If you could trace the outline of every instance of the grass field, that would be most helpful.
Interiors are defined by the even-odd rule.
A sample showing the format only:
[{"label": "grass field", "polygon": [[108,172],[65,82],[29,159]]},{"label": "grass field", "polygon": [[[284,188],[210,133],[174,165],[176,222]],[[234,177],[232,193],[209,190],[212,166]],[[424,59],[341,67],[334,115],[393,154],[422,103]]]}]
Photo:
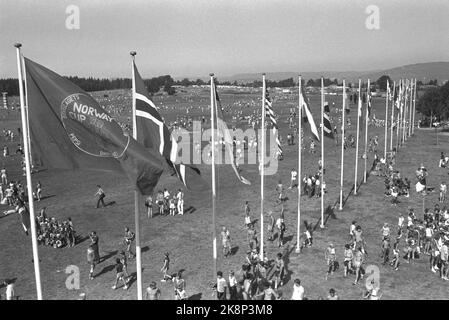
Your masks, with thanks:
[{"label": "grass field", "polygon": [[[84,241],[72,248],[56,249],[40,246],[39,251],[43,293],[44,299],[76,299],[81,292],[87,293],[88,299],[136,299],[136,285],[134,281],[128,291],[110,289],[116,277],[113,265],[115,255],[121,248],[124,226],[134,229],[134,202],[132,188],[124,176],[92,172],[75,172],[44,170],[33,175],[33,184],[42,181],[44,200],[35,204],[36,210],[47,206],[47,214],[61,220],[70,216],[79,235],[84,239],[92,229],[99,235],[100,253],[105,259],[96,269],[97,277],[91,282],[88,278],[89,268],[86,261],[86,249],[89,241]],[[396,208],[384,196],[384,179],[370,175],[366,184],[361,185],[357,196],[350,195],[342,211],[334,210],[335,215],[327,220],[324,230],[317,229],[314,235],[314,246],[295,254],[297,213],[297,189],[289,191],[285,209],[287,245],[284,249],[290,279],[282,289],[285,296],[290,298],[294,279],[300,278],[309,299],[325,298],[330,288],[335,288],[341,299],[360,299],[364,288],[364,280],[354,287],[353,276],[344,279],[342,268],[326,282],[324,252],[328,242],[334,242],[341,266],[343,253],[351,221],[356,220],[364,230],[369,252],[367,263],[379,266],[382,299],[448,299],[448,284],[429,271],[427,255],[407,265],[402,259],[399,271],[380,265],[380,230],[384,222],[396,225],[399,212],[405,213],[411,206],[422,217],[422,199],[412,188],[410,198],[402,198]],[[146,218],[142,200],[142,256],[144,289],[153,281],[159,282],[163,299],[173,299],[172,284],[160,284],[163,253],[167,251],[171,253],[171,272],[184,268],[188,294],[193,299],[214,299],[210,287],[213,282],[211,192],[197,193],[185,192],[185,207],[192,210],[183,216]],[[222,225],[229,228],[235,254],[225,260],[219,253],[218,268],[226,274],[231,270],[239,270],[244,260],[247,249],[243,207],[245,200],[249,200],[253,219],[260,218],[260,180],[257,165],[241,165],[246,177],[252,182],[251,186],[240,184],[229,166],[222,165],[218,167],[217,206],[217,235]],[[0,278],[16,278],[16,293],[23,299],[36,299],[30,239],[23,232],[17,215],[0,216],[0,242],[2,246],[0,268]],[[442,180],[447,178],[447,171],[437,167],[440,151],[447,152],[449,136],[440,134],[438,146],[433,131],[418,128],[397,155],[397,169],[415,184],[414,171],[422,163],[430,170],[428,184],[437,187]],[[184,106],[196,106],[191,114],[208,117],[208,90],[181,93],[173,97],[154,97],[155,104],[169,107],[160,110],[165,119],[174,120],[177,113],[184,114]],[[325,197],[325,206],[333,205],[339,196],[341,147],[331,140],[325,139],[326,182],[328,191]],[[276,218],[281,208],[275,205],[275,186],[280,178],[288,185],[291,169],[297,167],[298,150],[296,146],[284,146],[285,156],[276,175],[266,177],[265,210],[273,209]],[[221,98],[223,104],[248,113],[261,105],[259,93],[223,94]],[[279,97],[275,96],[274,109],[281,117],[281,133],[285,138],[289,129],[285,122],[291,107],[297,106],[297,96]],[[320,216],[320,199],[301,197],[301,219],[316,224]],[[131,101],[128,90],[110,94],[110,100],[99,99],[113,110],[119,106],[129,109],[121,113],[122,121],[130,116]],[[354,183],[355,149],[348,149],[345,154],[344,171],[344,189],[346,196]],[[82,273],[80,290],[68,290],[65,285],[67,275],[64,271],[68,265],[77,265]],[[320,156],[319,149],[315,156],[303,151],[302,175],[316,173]],[[20,160],[17,155],[0,161],[5,164],[12,180],[26,180],[21,175]],[[1,128],[15,129],[20,126],[19,113],[0,110]],[[96,184],[101,184],[107,195],[106,202],[115,201],[114,205],[101,209],[94,209]],[[182,186],[174,177],[163,176],[157,189],[166,188],[173,191]],[[374,111],[379,119],[384,117],[384,99],[373,98]],[[383,153],[383,128],[370,127],[369,136],[379,135],[379,155]],[[319,96],[311,96],[311,107],[317,122],[319,113]],[[268,258],[274,258],[279,251],[275,244],[265,241]],[[425,207],[433,207],[438,198],[437,193],[432,193],[425,198]],[[348,133],[355,134],[356,118],[355,105],[351,105],[352,126]],[[206,181],[210,181],[210,167],[202,164],[200,168]],[[329,102],[341,108],[341,96],[327,96]],[[364,161],[359,159],[359,182],[362,176]],[[133,260],[129,265],[130,272],[135,274],[135,265]],[[369,169],[374,155],[369,153],[367,162]],[[101,98],[104,93],[94,93],[94,97]],[[258,219],[256,227],[260,236],[260,224]],[[10,143],[14,152],[17,142]],[[336,119],[339,115],[331,114]]]}]

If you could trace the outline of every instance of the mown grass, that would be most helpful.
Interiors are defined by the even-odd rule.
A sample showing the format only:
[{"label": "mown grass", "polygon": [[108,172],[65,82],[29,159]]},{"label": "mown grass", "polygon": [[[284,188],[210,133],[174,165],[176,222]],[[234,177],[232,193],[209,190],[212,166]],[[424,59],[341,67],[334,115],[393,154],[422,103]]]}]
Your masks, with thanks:
[{"label": "mown grass", "polygon": [[[35,204],[36,210],[46,205],[48,214],[59,219],[71,217],[80,236],[85,238],[90,231],[96,230],[100,238],[100,253],[108,258],[95,269],[102,274],[91,282],[88,278],[88,266],[86,260],[87,240],[72,248],[56,249],[39,246],[42,286],[45,299],[76,299],[80,292],[86,292],[89,299],[136,299],[136,285],[134,281],[128,291],[111,289],[116,273],[111,269],[116,251],[120,250],[124,226],[134,229],[133,191],[123,175],[92,172],[69,172],[46,170],[33,175],[33,185],[39,180],[43,183],[44,196],[53,196]],[[360,299],[365,282],[352,286],[353,277],[344,279],[342,269],[325,281],[324,250],[329,242],[334,242],[341,266],[344,245],[347,241],[350,222],[355,219],[363,228],[367,241],[369,254],[367,263],[379,266],[383,299],[447,299],[448,284],[429,271],[427,255],[409,264],[402,263],[398,272],[380,265],[380,228],[385,221],[395,226],[399,212],[406,213],[409,207],[414,207],[418,215],[422,215],[422,199],[412,189],[410,199],[402,198],[398,207],[393,207],[385,197],[383,179],[370,175],[366,184],[361,185],[357,196],[349,196],[343,211],[334,210],[335,216],[328,219],[324,230],[317,229],[314,235],[314,245],[299,255],[295,253],[297,213],[297,189],[288,191],[285,207],[287,246],[281,251],[286,252],[290,279],[282,289],[285,297],[290,297],[294,278],[300,278],[308,296],[312,299],[327,295],[329,288],[335,288],[342,299]],[[153,280],[160,285],[163,299],[173,299],[172,284],[160,284],[163,253],[170,252],[172,273],[183,268],[187,284],[187,293],[191,296],[214,299],[210,287],[213,282],[211,192],[195,193],[187,191],[185,197],[186,208],[192,207],[191,212],[183,216],[146,218],[142,202],[142,256],[144,289]],[[260,235],[260,179],[256,165],[242,165],[246,177],[252,182],[251,186],[240,184],[229,166],[221,165],[218,169],[216,224],[218,236],[222,225],[230,229],[235,254],[225,260],[220,254],[220,241],[218,237],[218,268],[226,274],[231,270],[239,270],[243,262],[247,249],[243,209],[244,201],[249,199],[253,218],[258,219],[256,226]],[[0,264],[0,278],[16,278],[16,292],[23,299],[36,299],[30,237],[24,236],[17,215],[0,218],[0,242],[2,246],[2,258]],[[415,184],[414,171],[421,162],[430,170],[429,185],[438,186],[441,180],[447,178],[447,171],[437,168],[440,151],[447,151],[448,136],[441,135],[437,146],[434,131],[417,130],[397,155],[397,168]],[[277,174],[266,178],[265,209],[274,211],[275,216],[279,216],[280,208],[276,203],[275,187],[279,178],[288,185],[291,168],[296,168],[298,152],[296,146],[284,146],[285,159],[280,162]],[[326,138],[325,143],[326,182],[328,191],[325,198],[325,206],[333,205],[339,196],[340,180],[340,146]],[[168,119],[174,119],[181,106],[195,105],[194,114],[200,116],[202,105],[206,114],[208,102],[207,91],[198,96],[191,94],[175,97],[158,97],[154,99],[158,105],[162,102],[171,108],[160,112]],[[301,197],[301,219],[316,224],[320,217],[320,199]],[[354,183],[355,149],[348,149],[345,154],[344,168],[345,172],[344,188],[346,196]],[[297,100],[293,97],[275,101],[275,111],[281,115],[281,134],[285,137],[288,130],[284,124],[290,108],[296,106]],[[69,291],[65,285],[67,275],[64,271],[69,264],[79,266],[81,273],[81,289]],[[315,156],[303,151],[302,175],[316,173],[320,154],[319,148]],[[237,96],[223,95],[222,103],[231,104],[236,101],[254,101],[256,106],[242,109],[247,113],[260,106],[258,94]],[[102,209],[94,209],[96,184],[101,184],[106,192],[108,201],[115,201],[115,205]],[[13,155],[5,163],[12,179],[22,179],[19,158]],[[167,188],[174,191],[182,186],[174,177],[163,176],[157,189]],[[2,119],[1,128],[18,128],[19,116],[14,113]],[[383,153],[383,128],[370,128],[370,136],[379,135],[379,155]],[[384,99],[374,99],[374,109],[379,119],[384,117]],[[276,244],[265,241],[267,256],[272,259],[280,251]],[[316,119],[319,114],[319,96],[311,96],[311,106]],[[433,207],[439,195],[432,193],[426,197],[426,207]],[[355,106],[351,105],[352,126],[348,133],[355,133]],[[210,167],[202,165],[201,169],[205,179],[210,182]],[[341,97],[329,96],[329,100],[341,106]],[[359,182],[363,173],[363,159],[359,159]],[[130,273],[135,273],[135,265],[132,261],[129,267]],[[368,169],[374,156],[369,154]],[[131,106],[130,101],[125,99],[125,104]],[[363,134],[360,145],[363,151]]]}]

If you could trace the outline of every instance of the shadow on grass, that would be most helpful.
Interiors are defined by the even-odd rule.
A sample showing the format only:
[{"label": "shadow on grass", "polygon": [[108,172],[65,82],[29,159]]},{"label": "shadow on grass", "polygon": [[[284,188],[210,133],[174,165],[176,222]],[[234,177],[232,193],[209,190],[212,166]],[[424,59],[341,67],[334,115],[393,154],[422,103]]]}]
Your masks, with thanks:
[{"label": "shadow on grass", "polygon": [[[134,282],[136,282],[137,278],[137,271],[134,272],[129,275],[128,282],[128,287],[131,287]],[[144,270],[144,268],[142,268],[142,273]]]},{"label": "shadow on grass", "polygon": [[77,245],[82,243],[89,239],[89,236],[77,236],[76,239],[76,243]]},{"label": "shadow on grass", "polygon": [[42,200],[48,199],[57,196],[55,195],[48,195],[46,196],[42,196],[41,199]]},{"label": "shadow on grass", "polygon": [[201,292],[190,296],[188,299],[189,300],[201,300],[202,296],[202,293]]},{"label": "shadow on grass", "polygon": [[107,203],[106,202],[105,207],[112,206],[116,204],[116,201],[112,201]]},{"label": "shadow on grass", "polygon": [[94,276],[97,277],[98,277],[104,274],[114,270],[115,266],[115,264],[110,264],[112,265],[109,265],[103,268],[99,273]]},{"label": "shadow on grass", "polygon": [[141,248],[141,252],[143,253],[149,251],[149,246],[144,246],[146,247]]},{"label": "shadow on grass", "polygon": [[239,250],[239,246],[234,246],[236,247],[232,247],[231,250],[231,255],[235,255],[238,251]]},{"label": "shadow on grass", "polygon": [[113,250],[115,251],[106,252],[108,253],[104,256],[100,258],[100,263],[105,261],[114,256],[117,255],[118,251],[119,250]]},{"label": "shadow on grass", "polygon": [[187,214],[191,214],[195,212],[196,210],[196,208],[192,206],[189,206],[188,208],[184,210],[184,213]]}]

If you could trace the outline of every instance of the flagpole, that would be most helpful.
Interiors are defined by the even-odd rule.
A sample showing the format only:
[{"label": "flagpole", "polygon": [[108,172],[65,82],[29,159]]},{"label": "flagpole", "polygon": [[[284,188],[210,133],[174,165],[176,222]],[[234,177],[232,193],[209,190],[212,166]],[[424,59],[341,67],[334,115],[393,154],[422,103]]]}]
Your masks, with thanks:
[{"label": "flagpole", "polygon": [[[136,263],[137,285],[137,300],[143,300],[142,279],[142,272],[141,253],[140,220],[139,204],[140,204],[139,198],[139,194],[137,190],[134,190],[135,224],[136,246]],[[132,87],[133,103],[132,107],[133,119],[133,137],[136,141],[137,139],[136,109],[135,99],[136,91],[135,83],[134,62],[136,53],[137,52],[133,51],[129,53],[132,57]]]},{"label": "flagpole", "polygon": [[341,167],[340,188],[340,201],[339,210],[343,210],[343,184],[344,164],[344,151],[345,131],[345,102],[346,94],[345,79],[343,79],[343,93],[342,114],[342,125],[341,129],[342,133],[341,144]]},{"label": "flagpole", "polygon": [[[31,146],[31,142],[30,138],[31,134],[29,124],[29,108],[28,97],[26,94],[25,101],[26,121],[28,133],[28,142],[29,146]],[[30,162],[31,172],[33,172],[33,160],[31,152],[31,150],[29,155],[30,157]],[[29,91],[27,89],[27,82],[26,77],[22,80],[24,81],[25,91],[25,92]],[[22,55],[22,65],[25,65],[24,60]]]},{"label": "flagpole", "polygon": [[402,126],[402,143],[403,141],[404,145],[407,140],[407,102],[408,94],[407,96],[408,84],[408,79],[405,79],[405,83],[404,102],[404,117],[402,120],[403,125]]},{"label": "flagpole", "polygon": [[409,119],[408,134],[409,138],[411,136],[412,122],[412,106],[413,100],[412,102],[413,96],[413,87],[414,83],[412,78],[410,81],[410,95],[409,112]]},{"label": "flagpole", "polygon": [[359,148],[360,123],[361,111],[361,79],[359,79],[358,104],[357,109],[357,130],[356,149],[355,170],[355,175],[354,180],[355,178],[354,185],[354,195],[357,195],[357,191],[358,177],[357,178],[358,172],[358,168]]},{"label": "flagpole", "polygon": [[321,164],[322,168],[321,177],[321,185],[320,183],[321,191],[321,221],[320,228],[324,228],[324,189],[323,187],[325,166],[324,168],[324,80],[322,76],[321,78]]},{"label": "flagpole", "polygon": [[397,122],[396,139],[397,151],[399,151],[400,144],[399,135],[401,127],[401,120],[400,120],[402,117],[402,100],[401,102],[402,96],[402,78],[399,83],[399,86],[398,91],[399,89],[398,95],[399,113],[397,117]]},{"label": "flagpole", "polygon": [[262,74],[263,79],[262,96],[262,133],[261,131],[262,136],[261,153],[260,159],[261,167],[261,201],[260,226],[261,232],[260,253],[260,257],[263,262],[264,254],[264,218],[263,214],[264,210],[264,172],[265,146],[266,148],[265,141],[266,136],[265,131],[265,117],[266,87],[266,81],[265,77],[266,77],[265,73]]},{"label": "flagpole", "polygon": [[415,122],[416,104],[416,97],[417,85],[417,81],[415,77],[414,81],[414,85],[413,102],[413,113],[412,130],[412,135],[414,135],[415,129]]},{"label": "flagpole", "polygon": [[384,142],[384,159],[386,159],[387,148],[388,136],[388,102],[390,89],[389,88],[389,82],[387,79],[386,101],[385,106],[385,123]]},{"label": "flagpole", "polygon": [[297,242],[296,253],[300,253],[300,216],[301,218],[300,206],[302,185],[301,167],[302,145],[301,137],[302,127],[302,104],[305,103],[301,100],[303,99],[302,94],[302,78],[299,74],[299,94],[298,99],[299,97],[298,112],[298,173],[297,177],[298,181],[298,192],[297,215]]},{"label": "flagpole", "polygon": [[42,293],[40,273],[39,259],[37,239],[36,228],[36,223],[34,209],[34,203],[30,165],[30,156],[29,133],[26,118],[25,103],[24,98],[23,77],[21,53],[21,44],[17,42],[14,46],[16,47],[18,68],[18,76],[20,97],[21,113],[22,131],[24,147],[26,175],[27,184],[28,202],[31,233],[33,254],[33,260],[35,275],[37,298],[39,300],[43,300]]},{"label": "flagpole", "polygon": [[390,151],[394,150],[393,149],[393,130],[394,116],[395,98],[394,100],[395,94],[395,80],[393,84],[392,102],[391,120],[390,133]]},{"label": "flagpole", "polygon": [[211,141],[212,147],[211,145],[212,161],[211,165],[212,175],[212,217],[213,239],[213,273],[214,271],[213,277],[216,277],[217,271],[217,249],[216,226],[216,183],[215,160],[215,116],[214,112],[215,106],[215,97],[216,99],[215,93],[214,74],[210,72],[211,90]]},{"label": "flagpole", "polygon": [[370,79],[368,79],[367,88],[366,106],[365,121],[365,137],[364,156],[364,175],[363,182],[366,183],[367,179],[367,153],[368,133],[368,129],[369,113],[370,93]]}]

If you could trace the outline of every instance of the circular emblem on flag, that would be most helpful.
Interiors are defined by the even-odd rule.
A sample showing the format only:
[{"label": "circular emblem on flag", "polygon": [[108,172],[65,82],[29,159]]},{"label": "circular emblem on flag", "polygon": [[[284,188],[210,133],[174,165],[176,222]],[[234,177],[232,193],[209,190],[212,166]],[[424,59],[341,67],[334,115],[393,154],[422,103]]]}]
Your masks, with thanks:
[{"label": "circular emblem on flag", "polygon": [[110,137],[112,133],[118,133],[119,138],[123,134],[121,129],[118,125],[97,103],[94,99],[83,93],[76,93],[68,96],[61,102],[61,120],[71,142],[80,150],[90,155],[98,157],[118,157],[117,146]]}]

